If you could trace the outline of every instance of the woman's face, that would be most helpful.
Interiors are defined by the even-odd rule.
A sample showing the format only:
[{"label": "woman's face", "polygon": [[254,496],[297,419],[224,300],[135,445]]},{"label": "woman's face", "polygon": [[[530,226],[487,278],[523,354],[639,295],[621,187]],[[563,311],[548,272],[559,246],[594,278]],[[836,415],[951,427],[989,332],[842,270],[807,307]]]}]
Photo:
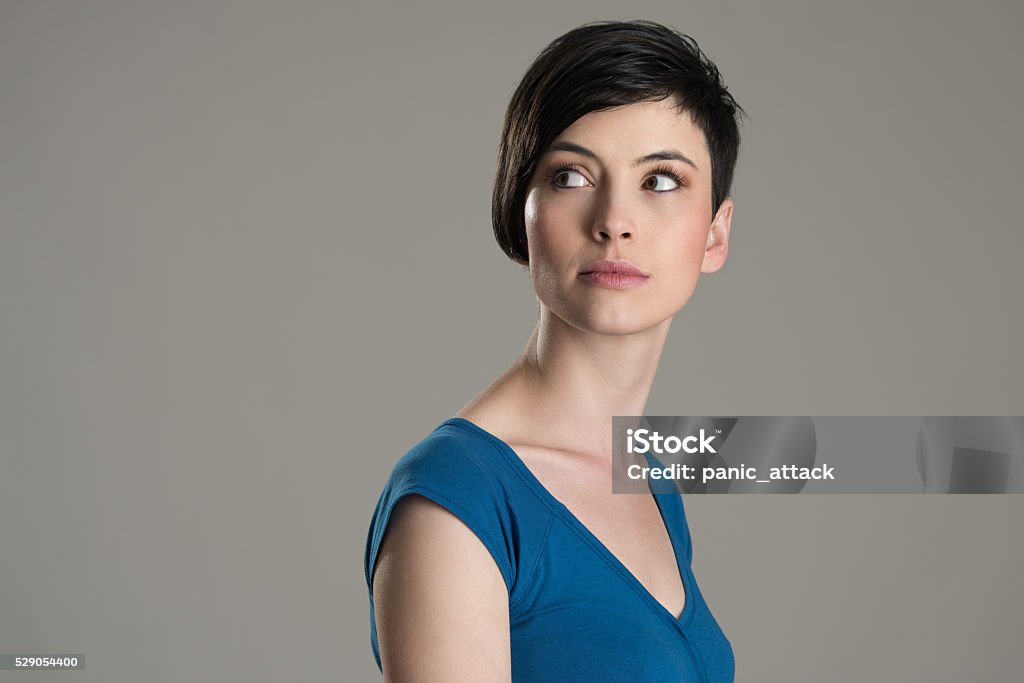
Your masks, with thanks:
[{"label": "woman's face", "polygon": [[[631,334],[669,321],[689,300],[701,272],[714,272],[725,262],[732,209],[731,199],[724,201],[716,216],[712,216],[711,162],[702,133],[687,114],[676,114],[674,98],[658,102],[639,103],[584,115],[562,132],[540,159],[529,186],[524,209],[531,278],[538,297],[555,315],[579,329],[606,334]],[[640,275],[625,273],[632,266]]]}]

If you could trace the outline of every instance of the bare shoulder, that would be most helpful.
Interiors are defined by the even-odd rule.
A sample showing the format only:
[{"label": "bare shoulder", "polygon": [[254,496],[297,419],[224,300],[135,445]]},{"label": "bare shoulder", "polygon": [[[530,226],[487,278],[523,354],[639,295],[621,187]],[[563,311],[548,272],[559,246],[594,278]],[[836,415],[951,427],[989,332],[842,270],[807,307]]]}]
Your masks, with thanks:
[{"label": "bare shoulder", "polygon": [[507,588],[501,572],[481,540],[455,515],[427,498],[415,494],[404,496],[395,506],[384,537],[373,576],[374,611],[382,665],[386,680],[429,680],[439,679],[511,680],[508,598]]}]

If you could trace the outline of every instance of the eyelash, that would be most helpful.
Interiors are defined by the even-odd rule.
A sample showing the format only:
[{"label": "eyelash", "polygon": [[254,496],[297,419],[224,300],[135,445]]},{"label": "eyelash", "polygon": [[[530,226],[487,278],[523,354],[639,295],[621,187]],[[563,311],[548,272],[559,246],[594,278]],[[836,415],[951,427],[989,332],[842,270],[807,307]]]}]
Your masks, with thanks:
[{"label": "eyelash", "polygon": [[678,187],[673,189],[688,187],[685,179],[677,174],[675,172],[670,166],[659,166],[652,170],[648,177],[651,175],[663,175],[669,177],[675,181]]},{"label": "eyelash", "polygon": [[565,189],[553,182],[557,176],[566,171],[573,171],[579,173],[581,172],[581,168],[578,164],[570,163],[565,163],[559,165],[548,174],[546,179],[551,186],[558,188]]},{"label": "eyelash", "polygon": [[[665,190],[656,193],[660,194],[670,192],[687,186],[685,179],[677,174],[670,166],[659,166],[652,170],[645,178],[656,175],[663,175],[668,177],[675,181],[678,187],[671,190]],[[581,168],[578,164],[572,163],[564,163],[554,168],[547,177],[548,183],[554,187],[560,189],[572,189],[570,188],[565,188],[554,183],[554,179],[563,172],[570,171],[581,173]]]}]

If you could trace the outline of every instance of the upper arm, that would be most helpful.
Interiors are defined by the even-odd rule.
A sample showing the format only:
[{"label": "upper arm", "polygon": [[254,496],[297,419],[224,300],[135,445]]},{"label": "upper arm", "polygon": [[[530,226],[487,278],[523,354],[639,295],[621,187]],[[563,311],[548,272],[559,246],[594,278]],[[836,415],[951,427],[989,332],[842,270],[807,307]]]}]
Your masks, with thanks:
[{"label": "upper arm", "polygon": [[482,541],[455,515],[427,498],[416,494],[404,496],[393,508],[372,575],[374,611],[382,668],[386,680],[407,681],[511,680],[510,632],[507,587],[502,573]]}]

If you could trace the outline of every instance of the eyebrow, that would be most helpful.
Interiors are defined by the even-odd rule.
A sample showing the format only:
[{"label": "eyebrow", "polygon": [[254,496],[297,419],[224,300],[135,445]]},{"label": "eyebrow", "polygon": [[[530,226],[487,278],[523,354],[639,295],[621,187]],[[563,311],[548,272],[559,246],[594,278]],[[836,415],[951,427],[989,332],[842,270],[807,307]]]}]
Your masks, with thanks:
[{"label": "eyebrow", "polygon": [[[677,150],[673,149],[664,149],[641,157],[634,161],[633,165],[636,166],[652,161],[676,160],[689,165],[698,171],[699,169],[695,162]],[[563,142],[556,142],[549,146],[547,152],[564,151],[576,153],[593,159],[598,160],[598,156],[590,150],[582,146],[575,143],[565,141]]]}]

